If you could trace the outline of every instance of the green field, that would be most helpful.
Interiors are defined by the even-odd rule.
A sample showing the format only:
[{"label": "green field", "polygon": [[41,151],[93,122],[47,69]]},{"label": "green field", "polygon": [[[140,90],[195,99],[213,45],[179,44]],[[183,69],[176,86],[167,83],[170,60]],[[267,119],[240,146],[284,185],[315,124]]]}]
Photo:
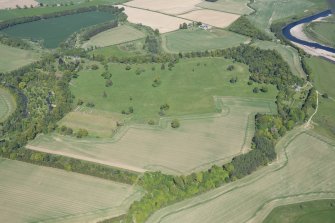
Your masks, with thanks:
[{"label": "green field", "polygon": [[141,168],[145,170],[160,170],[171,174],[189,173],[195,170],[202,169],[210,167],[214,163],[221,163],[229,161],[233,156],[241,152],[246,152],[250,147],[255,128],[254,117],[255,113],[259,112],[264,113],[272,113],[276,112],[276,107],[273,101],[262,99],[227,97],[217,97],[216,102],[218,107],[222,107],[222,114],[210,114],[198,116],[189,116],[179,117],[181,126],[178,130],[170,128],[170,119],[162,119],[159,126],[150,127],[147,125],[132,125],[122,127],[113,139],[98,139],[90,138],[79,140],[72,137],[66,137],[58,135],[41,135],[29,144],[28,148],[43,151],[84,159],[93,159],[97,162],[101,161],[110,165],[117,165],[121,164],[123,168]]},{"label": "green field", "polygon": [[270,214],[262,223],[313,223],[315,222],[330,223],[334,222],[335,216],[335,200],[330,199],[328,200],[322,200],[312,201],[282,206],[275,208]]},{"label": "green field", "polygon": [[252,45],[258,47],[262,49],[267,49],[276,50],[283,58],[288,64],[290,68],[294,75],[304,78],[306,78],[306,75],[303,70],[301,64],[299,55],[297,50],[292,47],[273,42],[265,41],[257,41],[252,44]]},{"label": "green field", "polygon": [[[66,40],[70,35],[76,31],[78,31],[82,28],[104,22],[108,21],[114,18],[114,15],[110,13],[93,11],[94,12],[88,12],[54,18],[43,20],[17,25],[6,29],[2,31],[10,36],[11,36],[36,40],[42,40],[44,46],[48,48],[53,48],[57,47],[60,43]],[[64,23],[66,25],[64,28]]]},{"label": "green field", "polygon": [[[334,47],[335,45],[335,21],[331,21],[323,20],[324,21],[317,22],[313,22],[307,25],[304,29],[305,32],[308,37],[317,42],[330,46]],[[331,16],[334,17],[331,19],[335,18],[335,16]]]},{"label": "green field", "polygon": [[237,46],[244,42],[248,41],[248,38],[225,30],[219,29],[214,29],[209,30],[195,29],[189,30],[179,30],[174,32],[168,33],[162,36],[163,40],[163,48],[168,52],[176,53],[181,52],[203,51],[205,50],[222,49]]},{"label": "green field", "polygon": [[77,4],[86,2],[86,0],[36,0],[40,3],[47,4],[45,5],[61,4],[68,4],[72,3]]},{"label": "green field", "polygon": [[232,223],[251,222],[262,222],[274,207],[305,201],[327,199],[335,199],[335,178],[334,174],[335,168],[334,162],[335,156],[335,144],[331,145],[316,138],[308,133],[301,133],[302,130],[297,129],[290,132],[281,140],[277,146],[279,153],[278,159],[268,166],[257,171],[249,176],[231,183],[209,192],[162,209],[151,216],[147,223],[172,223],[187,222],[198,223],[208,222],[215,223],[228,222]]},{"label": "green field", "polygon": [[32,51],[24,50],[0,44],[0,51],[3,56],[0,57],[0,72],[7,72],[18,68],[29,64],[37,60],[38,60],[39,56],[38,54]]},{"label": "green field", "polygon": [[139,30],[127,25],[123,25],[118,27],[105,31],[94,36],[88,41],[84,43],[82,47],[87,48],[92,46],[103,47],[109,46],[132,41],[135,40],[140,39],[145,37],[145,34]]},{"label": "green field", "polygon": [[0,162],[0,222],[70,222],[72,223],[93,222],[99,219],[124,214],[134,200],[140,198],[141,193],[138,189],[131,186],[80,174],[72,173],[51,168],[42,167],[21,162],[3,159],[1,157]]},{"label": "green field", "polygon": [[[131,105],[135,112],[127,117],[135,121],[145,123],[150,119],[159,119],[160,106],[166,103],[171,107],[166,112],[166,116],[177,116],[196,113],[201,114],[215,112],[213,96],[231,96],[246,97],[265,98],[274,100],[277,92],[274,86],[268,85],[269,92],[256,94],[252,93],[253,88],[260,85],[255,83],[251,86],[247,85],[250,74],[246,65],[234,63],[235,68],[233,71],[228,71],[227,67],[233,64],[232,60],[226,60],[222,58],[196,58],[180,60],[170,72],[166,63],[165,70],[161,70],[161,64],[141,64],[131,65],[131,70],[126,71],[126,65],[122,64],[110,64],[110,71],[112,75],[113,86],[109,87],[105,87],[105,80],[101,75],[103,72],[102,66],[97,71],[89,70],[84,70],[79,73],[79,77],[71,82],[71,89],[77,100],[81,98],[85,103],[94,101],[95,109],[119,113],[123,110],[127,110]],[[157,87],[152,86],[154,80],[160,78],[161,84]],[[230,83],[231,77],[237,77],[238,81],[234,84]],[[137,69],[143,69],[146,70],[139,75],[135,74]],[[107,97],[102,97],[105,91]]]},{"label": "green field", "polygon": [[7,90],[0,88],[0,122],[4,121],[12,112],[14,112],[16,105],[14,97],[10,94]]},{"label": "green field", "polygon": [[198,6],[204,8],[227,12],[239,14],[249,14],[254,11],[246,5],[251,1],[248,0],[219,0],[215,2],[211,2],[205,1],[197,5]]}]

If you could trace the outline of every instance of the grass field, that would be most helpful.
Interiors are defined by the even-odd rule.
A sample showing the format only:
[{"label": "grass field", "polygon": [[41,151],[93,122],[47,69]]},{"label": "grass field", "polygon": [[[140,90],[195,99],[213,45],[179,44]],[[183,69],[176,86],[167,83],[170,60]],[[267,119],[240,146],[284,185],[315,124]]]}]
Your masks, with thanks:
[{"label": "grass field", "polygon": [[335,168],[334,162],[335,156],[335,144],[331,145],[316,138],[309,133],[301,133],[302,130],[297,129],[292,131],[281,140],[277,146],[279,153],[278,160],[268,166],[261,169],[249,176],[235,182],[226,185],[205,194],[181,202],[163,209],[155,213],[147,222],[164,223],[175,222],[173,223],[184,222],[201,223],[203,222],[220,223],[224,221],[228,223],[253,222],[262,222],[274,207],[305,201],[335,198],[335,178],[334,174]]},{"label": "grass field", "polygon": [[[111,64],[110,71],[112,75],[113,86],[109,87],[105,87],[105,80],[101,75],[103,72],[102,66],[97,71],[85,70],[79,73],[79,77],[71,82],[71,90],[77,99],[81,99],[85,102],[94,102],[96,109],[112,112],[121,113],[122,110],[127,110],[131,105],[135,112],[130,116],[133,121],[145,123],[150,119],[159,119],[160,106],[166,103],[171,107],[165,113],[169,116],[177,116],[197,113],[201,114],[215,112],[215,108],[213,96],[231,96],[246,97],[265,98],[274,100],[277,92],[274,86],[269,85],[269,92],[256,94],[252,93],[253,88],[260,85],[255,83],[251,86],[247,85],[250,74],[246,65],[234,63],[235,68],[233,71],[227,71],[227,67],[233,64],[232,60],[226,60],[222,58],[196,58],[180,60],[170,72],[166,63],[166,70],[161,70],[161,64],[142,64],[132,65],[130,70],[126,71],[126,65],[122,64]],[[152,84],[159,77],[161,84],[157,87],[153,87]],[[229,83],[232,77],[237,77],[238,81],[234,84]],[[136,69],[145,69],[140,75],[136,75]],[[106,92],[107,97],[103,97],[103,92]]]},{"label": "grass field", "polygon": [[37,60],[38,60],[39,56],[38,54],[32,51],[24,50],[3,45],[0,44],[0,51],[3,56],[0,57],[0,72],[7,72],[18,68],[29,64]]},{"label": "grass field", "polygon": [[117,216],[126,212],[131,202],[140,198],[141,192],[137,189],[128,185],[116,183],[97,178],[50,168],[42,167],[21,162],[2,159],[0,157],[0,222],[69,222],[73,223],[92,222],[99,219],[113,216]]},{"label": "grass field", "polygon": [[144,33],[130,26],[124,25],[105,31],[94,36],[88,41],[83,44],[83,48],[87,48],[91,46],[103,47],[128,42],[146,37]]},{"label": "grass field", "polygon": [[262,223],[311,223],[315,222],[332,223],[335,218],[335,200],[330,199],[328,200],[319,200],[300,203],[283,206],[278,207],[273,210],[270,214]]},{"label": "grass field", "polygon": [[329,19],[330,21],[324,20],[316,22],[313,22],[307,25],[304,29],[305,32],[308,37],[317,42],[330,46],[334,47],[335,45],[335,21],[331,21],[333,20],[334,20],[335,16],[333,14],[332,18]]},{"label": "grass field", "polygon": [[120,129],[113,139],[96,139],[90,138],[79,140],[72,137],[65,137],[57,135],[41,135],[31,142],[28,147],[36,150],[47,149],[50,153],[62,154],[68,156],[79,156],[83,159],[91,158],[105,162],[110,164],[119,163],[132,167],[141,168],[147,170],[159,170],[169,173],[177,174],[182,173],[188,173],[194,170],[206,168],[217,162],[221,163],[229,160],[238,153],[247,151],[250,147],[252,137],[254,133],[254,116],[255,112],[270,113],[276,112],[276,107],[273,101],[249,98],[241,99],[233,97],[220,97],[216,99],[218,106],[223,107],[222,114],[210,114],[199,116],[188,116],[180,117],[181,126],[178,130],[170,128],[169,119],[161,119],[160,126],[150,127],[146,125],[136,125],[126,126]]},{"label": "grass field", "polygon": [[248,41],[248,38],[225,30],[219,29],[213,29],[209,30],[195,29],[181,30],[163,35],[163,47],[166,51],[175,53],[180,52],[205,51],[204,50],[220,49],[232,47],[237,46],[242,43]]},{"label": "grass field", "polygon": [[[45,47],[50,48],[54,48],[58,46],[61,42],[66,40],[71,34],[85,27],[108,21],[114,18],[113,14],[105,12],[89,12],[71,15],[54,18],[27,23],[13,26],[2,31],[10,36],[23,38],[27,38],[37,40],[42,40]],[[64,24],[67,24],[65,29]]]},{"label": "grass field", "polygon": [[254,11],[246,5],[251,1],[248,0],[219,0],[215,2],[213,2],[203,1],[203,2],[197,5],[198,6],[204,8],[232,13],[240,14],[241,15],[245,14],[249,14]]},{"label": "grass field", "polygon": [[0,88],[0,123],[6,119],[12,112],[14,112],[16,105],[15,100],[13,97],[7,90]]},{"label": "grass field", "polygon": [[299,56],[298,51],[292,47],[272,42],[266,41],[257,41],[251,45],[256,46],[262,49],[267,49],[276,50],[283,58],[288,64],[289,65],[292,72],[297,76],[304,78],[306,78],[306,75],[303,70],[301,64]]}]

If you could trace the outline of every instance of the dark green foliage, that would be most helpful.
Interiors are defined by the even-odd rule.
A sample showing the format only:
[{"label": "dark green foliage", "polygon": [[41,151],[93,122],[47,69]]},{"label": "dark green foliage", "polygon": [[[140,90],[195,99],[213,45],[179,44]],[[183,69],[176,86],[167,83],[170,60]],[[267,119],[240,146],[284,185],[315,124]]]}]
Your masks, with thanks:
[{"label": "dark green foliage", "polygon": [[178,119],[173,119],[171,122],[171,127],[174,128],[179,128],[180,127],[180,123]]},{"label": "dark green foliage", "polygon": [[237,82],[238,80],[238,78],[237,77],[233,77],[230,79],[230,83],[234,83],[233,84]]},{"label": "dark green foliage", "polygon": [[106,81],[105,86],[108,87],[112,86],[113,85],[113,81],[109,79],[107,80]]},{"label": "dark green foliage", "polygon": [[259,93],[259,89],[260,88],[256,87],[253,89],[253,93]]},{"label": "dark green foliage", "polygon": [[228,71],[231,71],[235,69],[234,65],[229,65],[227,68]]},{"label": "dark green foliage", "polygon": [[82,138],[88,136],[88,131],[85,129],[79,129],[75,134],[77,138]]},{"label": "dark green foliage", "polygon": [[245,16],[242,16],[232,24],[229,28],[230,31],[238,33],[244,35],[248,36],[262,40],[271,40],[271,38],[266,34],[260,30],[255,27]]},{"label": "dark green foliage", "polygon": [[118,26],[118,21],[116,20],[112,21],[110,21],[105,23],[96,25],[88,28],[84,31],[82,32],[81,37],[82,41],[86,41],[88,40],[92,37],[100,33],[109,29],[110,29],[114,28]]},{"label": "dark green foliage", "polygon": [[18,38],[9,38],[8,36],[0,34],[0,43],[6,45],[13,47],[19,48],[22,49],[32,49],[31,45],[27,42]]},{"label": "dark green foliage", "polygon": [[181,24],[180,23],[179,29],[187,29],[188,27],[189,26],[185,23]]},{"label": "dark green foliage", "polygon": [[156,77],[153,82],[152,86],[154,87],[158,87],[161,83],[161,81],[160,77]]}]

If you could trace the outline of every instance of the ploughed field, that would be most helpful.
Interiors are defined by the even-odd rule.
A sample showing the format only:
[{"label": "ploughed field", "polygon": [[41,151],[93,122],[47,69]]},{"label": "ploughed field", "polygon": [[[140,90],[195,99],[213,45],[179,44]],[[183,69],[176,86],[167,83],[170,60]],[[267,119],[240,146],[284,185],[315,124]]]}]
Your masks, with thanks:
[{"label": "ploughed field", "polygon": [[56,48],[60,43],[64,41],[73,33],[80,30],[82,28],[101,23],[112,20],[115,16],[113,14],[106,12],[100,12],[95,11],[89,12],[81,13],[42,20],[37,21],[18,25],[2,30],[5,33],[11,36],[30,39],[35,40],[41,40],[44,46],[48,48]]}]

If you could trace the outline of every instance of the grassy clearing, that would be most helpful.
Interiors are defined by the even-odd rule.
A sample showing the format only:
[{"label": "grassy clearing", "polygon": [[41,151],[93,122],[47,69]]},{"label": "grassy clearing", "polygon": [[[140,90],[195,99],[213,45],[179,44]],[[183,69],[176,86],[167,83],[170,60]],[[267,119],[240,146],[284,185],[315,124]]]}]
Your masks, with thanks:
[{"label": "grassy clearing", "polygon": [[[71,34],[85,27],[108,21],[114,18],[113,14],[106,12],[100,12],[95,11],[89,12],[53,18],[18,25],[8,28],[2,31],[10,36],[33,39],[36,40],[42,40],[44,46],[48,48],[54,48],[58,46],[61,42],[66,40]],[[66,28],[64,28],[64,24],[66,24]]]},{"label": "grassy clearing", "polygon": [[300,130],[295,130],[284,137],[279,143],[277,149],[280,151],[278,160],[267,167],[261,169],[249,176],[199,196],[179,203],[163,209],[152,215],[148,222],[163,222],[165,223],[172,222],[176,223],[181,222],[211,222],[215,223],[224,221],[233,223],[248,222],[262,222],[271,210],[275,207],[283,205],[305,201],[335,198],[335,180],[334,171],[335,147],[328,144],[306,133],[299,134]]},{"label": "grassy clearing", "polygon": [[209,30],[195,29],[181,30],[163,35],[163,47],[169,52],[174,52],[172,53],[181,52],[203,51],[206,50],[221,49],[236,46],[249,40],[248,38],[231,32],[220,29],[214,29]]},{"label": "grassy clearing", "polygon": [[307,25],[304,29],[304,31],[309,38],[317,42],[322,43],[326,45],[334,47],[335,45],[335,21],[331,21],[329,20],[334,20],[335,16],[333,15],[331,19],[325,20],[327,19],[317,22],[313,22]]},{"label": "grassy clearing", "polygon": [[[253,88],[260,85],[255,83],[251,86],[247,85],[250,74],[246,65],[234,63],[234,71],[228,71],[227,67],[233,64],[232,60],[226,60],[222,58],[196,58],[192,59],[181,59],[170,72],[166,63],[165,70],[161,70],[161,64],[143,64],[131,65],[131,70],[126,71],[126,65],[122,64],[112,64],[110,68],[112,75],[113,86],[109,87],[105,87],[105,80],[101,75],[103,72],[102,65],[97,71],[85,70],[79,73],[79,77],[71,82],[71,89],[77,100],[81,99],[85,102],[94,102],[96,109],[112,112],[121,113],[122,110],[127,110],[131,105],[135,112],[127,117],[137,122],[145,123],[150,119],[158,120],[159,116],[160,106],[166,103],[171,107],[166,112],[166,116],[177,116],[197,113],[202,114],[216,112],[213,96],[233,96],[244,97],[265,98],[273,100],[276,97],[277,91],[272,85],[268,85],[270,91],[266,93],[252,94]],[[159,77],[161,84],[157,87],[153,87],[152,84]],[[229,81],[234,77],[238,78],[237,83],[233,84]],[[136,69],[145,69],[140,75],[136,75]],[[107,97],[103,97],[103,92],[106,92]]]},{"label": "grassy clearing", "polygon": [[112,216],[117,216],[126,212],[131,202],[140,198],[141,192],[130,186],[79,174],[71,173],[51,168],[42,167],[16,161],[0,159],[0,195],[0,222],[7,222],[91,222],[95,220]]},{"label": "grassy clearing", "polygon": [[32,51],[24,50],[7,46],[3,45],[0,44],[0,51],[2,56],[0,58],[0,72],[7,72],[18,68],[38,60],[39,56],[38,54]]},{"label": "grassy clearing", "polygon": [[172,129],[170,126],[170,119],[162,119],[159,126],[151,127],[144,125],[136,125],[126,126],[120,129],[113,139],[96,139],[90,138],[79,140],[72,137],[66,137],[55,135],[41,135],[29,144],[35,150],[47,149],[52,153],[62,154],[68,156],[81,156],[82,159],[92,158],[106,162],[115,163],[119,162],[130,166],[150,170],[161,170],[167,173],[188,173],[195,170],[207,168],[214,163],[228,161],[235,155],[243,151],[247,151],[251,144],[251,140],[254,133],[254,119],[253,115],[257,112],[268,113],[276,111],[276,107],[272,100],[244,98],[216,98],[217,106],[223,109],[222,114],[210,114],[199,116],[185,116],[179,118],[181,125],[179,129]]},{"label": "grassy clearing", "polygon": [[328,200],[322,200],[312,201],[282,206],[275,208],[270,214],[263,222],[264,223],[311,223],[316,222],[331,223],[335,218],[335,200],[330,199]]},{"label": "grassy clearing", "polygon": [[83,47],[86,48],[93,46],[102,47],[128,42],[146,37],[144,33],[130,26],[124,25],[121,26],[117,27],[103,32],[91,38],[90,40],[83,44]]},{"label": "grassy clearing", "polygon": [[0,88],[0,122],[4,121],[12,112],[14,112],[16,105],[15,100],[13,97],[7,90]]},{"label": "grassy clearing", "polygon": [[221,11],[239,14],[241,15],[245,14],[249,14],[254,11],[246,5],[251,1],[248,0],[219,0],[215,2],[213,2],[203,1],[203,2],[197,5],[198,6],[204,8]]},{"label": "grassy clearing", "polygon": [[304,78],[306,78],[306,75],[303,70],[301,64],[298,52],[293,47],[287,46],[273,42],[265,41],[257,41],[251,45],[256,46],[262,49],[269,49],[278,51],[278,52],[288,64],[290,68],[294,75]]}]

